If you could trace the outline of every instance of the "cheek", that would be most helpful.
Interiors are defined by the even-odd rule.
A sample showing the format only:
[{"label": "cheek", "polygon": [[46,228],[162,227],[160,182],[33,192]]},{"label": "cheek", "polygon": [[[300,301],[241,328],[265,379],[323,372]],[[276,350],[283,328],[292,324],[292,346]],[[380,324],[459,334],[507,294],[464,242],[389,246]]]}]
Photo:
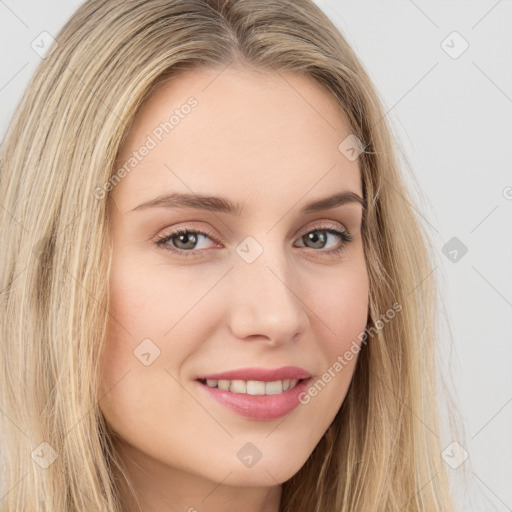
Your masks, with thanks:
[{"label": "cheek", "polygon": [[335,334],[334,343],[331,349],[335,350],[343,349],[365,329],[367,321],[369,301],[368,296],[368,286],[366,272],[360,274],[352,275],[339,287],[333,286],[330,289],[325,300],[324,309],[328,324]]},{"label": "cheek", "polygon": [[330,423],[342,404],[351,381],[360,351],[362,335],[367,325],[369,298],[369,284],[366,266],[361,259],[336,272],[334,276],[317,279],[317,287],[310,286],[308,294],[310,307],[317,315],[315,332],[316,348],[322,356],[322,368],[301,400],[308,410],[315,409],[315,416],[322,417],[325,425]]},{"label": "cheek", "polygon": [[113,349],[117,339],[122,338],[125,348],[127,341],[132,347],[132,351],[143,339],[161,340],[170,336],[168,333],[177,325],[194,303],[200,299],[203,287],[197,285],[197,279],[192,287],[190,275],[178,268],[171,269],[149,262],[140,261],[136,258],[128,256],[113,263],[110,281],[110,319],[109,336]]},{"label": "cheek", "polygon": [[[143,268],[147,268],[129,257],[114,259],[110,279],[110,303],[107,333],[100,360],[101,377],[100,382],[101,386],[100,395],[106,397],[101,400],[102,411],[113,424],[124,423],[123,419],[141,413],[139,404],[148,402],[147,388],[163,385],[157,380],[162,378],[162,355],[161,333],[169,329],[173,304],[168,301],[173,297],[161,297],[163,284],[156,286],[154,277]],[[148,357],[155,361],[149,366],[145,366],[141,361]],[[143,352],[138,347],[144,347]]]},{"label": "cheek", "polygon": [[[166,369],[175,373],[194,351],[198,343],[207,337],[210,318],[208,302],[200,300],[222,275],[222,269],[217,272],[206,272],[191,279],[191,269],[170,268],[160,265],[152,265],[124,252],[122,257],[114,258],[110,279],[110,309],[106,339],[100,358],[101,379],[100,386],[101,407],[108,420],[114,425],[126,425],[128,417],[144,418],[150,410],[161,411],[163,404],[158,402],[159,395],[154,390],[171,390],[173,382]],[[205,327],[200,329],[197,323],[191,325],[199,311]],[[147,366],[143,365],[144,357],[152,362]]]},{"label": "cheek", "polygon": [[[106,338],[100,361],[100,409],[114,431],[131,444],[149,450],[153,444],[150,438],[146,439],[146,433],[154,430],[155,422],[170,425],[173,421],[170,404],[174,398],[173,409],[186,409],[187,404],[180,401],[174,391],[172,379],[165,370],[173,365],[168,360],[169,352],[164,343],[164,335],[176,321],[180,308],[173,293],[166,290],[165,282],[158,281],[148,272],[126,265],[118,267],[111,275],[110,290],[110,313]],[[173,347],[173,354],[179,355],[173,363],[179,365],[182,358],[187,356],[177,347]]]},{"label": "cheek", "polygon": [[358,336],[363,332],[367,324],[369,301],[369,280],[366,266],[363,258],[358,258],[340,270],[332,272],[331,276],[324,276],[321,280],[322,286],[309,286],[308,294],[313,308],[320,318],[326,332],[324,348],[325,354],[331,362],[349,347],[353,340],[358,340]]}]

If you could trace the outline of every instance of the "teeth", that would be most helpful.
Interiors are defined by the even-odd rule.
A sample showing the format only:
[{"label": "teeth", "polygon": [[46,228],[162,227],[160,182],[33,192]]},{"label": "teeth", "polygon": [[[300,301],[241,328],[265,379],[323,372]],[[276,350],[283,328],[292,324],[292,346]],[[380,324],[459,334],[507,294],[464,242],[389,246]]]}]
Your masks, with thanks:
[{"label": "teeth", "polygon": [[226,380],[219,380],[218,383],[218,388],[222,390],[229,390],[230,386],[230,381]]},{"label": "teeth", "polygon": [[267,382],[265,385],[265,394],[270,395],[279,394],[283,392],[283,385],[282,381],[275,381],[273,382]]},{"label": "teeth", "polygon": [[247,391],[247,384],[245,381],[241,380],[233,380],[230,385],[229,390],[235,393],[246,393]]},{"label": "teeth", "polygon": [[282,381],[262,382],[264,381],[252,381],[234,380],[232,381],[226,380],[206,379],[206,385],[210,387],[242,394],[259,395],[276,395],[293,388],[297,385],[299,379],[286,379]]},{"label": "teeth", "polygon": [[259,381],[247,381],[247,394],[256,395],[264,395],[265,393],[265,382]]}]

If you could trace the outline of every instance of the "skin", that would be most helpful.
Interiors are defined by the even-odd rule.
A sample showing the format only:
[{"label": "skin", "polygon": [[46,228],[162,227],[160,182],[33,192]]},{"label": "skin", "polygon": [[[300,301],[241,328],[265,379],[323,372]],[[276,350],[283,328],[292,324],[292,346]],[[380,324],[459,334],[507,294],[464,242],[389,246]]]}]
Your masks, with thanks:
[{"label": "skin", "polygon": [[[207,396],[194,380],[200,375],[253,366],[273,368],[290,365],[305,368],[318,380],[350,346],[366,326],[368,307],[368,278],[361,234],[362,206],[355,202],[308,214],[299,213],[304,204],[345,190],[363,196],[358,160],[349,161],[337,147],[351,132],[332,95],[311,79],[293,73],[272,73],[232,67],[224,69],[187,71],[160,86],[142,106],[121,149],[118,162],[120,168],[163,120],[193,96],[199,103],[113,188],[110,225],[113,247],[110,320],[107,339],[101,354],[101,410],[113,432],[118,455],[134,484],[140,505],[145,512],[218,511],[277,512],[283,483],[292,477],[303,465],[335,417],[348,390],[357,358],[353,358],[307,405],[301,404],[285,417],[272,420],[249,420]],[[220,196],[245,205],[241,216],[190,208],[149,208],[131,211],[141,203],[172,192]],[[168,247],[196,252],[196,256],[180,256],[154,244],[159,236],[169,235],[177,227],[208,230],[211,236],[198,238],[198,243],[180,241],[179,236],[166,242]],[[248,235],[255,239],[264,252],[249,264],[235,250]],[[160,355],[146,367],[133,352],[147,337],[160,349]],[[245,443],[255,444],[262,458],[249,469],[236,456]],[[340,253],[327,255],[325,251],[345,244],[339,236],[320,231],[323,224],[353,235]],[[124,511],[137,510],[135,503],[123,485]],[[327,237],[323,245],[309,241],[304,235],[311,232]]]}]

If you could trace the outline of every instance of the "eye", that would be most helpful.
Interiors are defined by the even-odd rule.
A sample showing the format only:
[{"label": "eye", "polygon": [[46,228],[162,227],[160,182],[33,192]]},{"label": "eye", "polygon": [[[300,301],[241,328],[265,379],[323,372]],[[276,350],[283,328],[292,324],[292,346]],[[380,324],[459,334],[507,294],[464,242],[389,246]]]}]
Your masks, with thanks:
[{"label": "eye", "polygon": [[[315,250],[324,254],[334,254],[339,252],[344,249],[347,244],[351,242],[353,238],[348,231],[344,231],[328,226],[319,226],[305,233],[300,239],[303,244],[302,246]],[[342,242],[336,245],[336,238]],[[321,249],[323,251],[318,251],[317,249]]]},{"label": "eye", "polygon": [[[207,232],[195,229],[178,228],[169,234],[161,237],[155,242],[157,246],[170,251],[188,256],[193,251],[200,249],[208,249],[208,244],[207,240],[211,240],[210,236]],[[169,244],[170,241],[173,245]]]}]

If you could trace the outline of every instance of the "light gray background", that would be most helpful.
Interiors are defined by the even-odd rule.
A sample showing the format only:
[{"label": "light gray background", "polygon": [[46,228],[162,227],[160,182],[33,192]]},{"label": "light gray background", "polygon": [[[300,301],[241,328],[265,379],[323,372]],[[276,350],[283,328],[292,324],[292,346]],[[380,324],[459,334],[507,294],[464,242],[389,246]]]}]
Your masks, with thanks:
[{"label": "light gray background", "polygon": [[[407,178],[415,188],[416,207],[435,244],[437,261],[427,280],[435,276],[441,283],[441,298],[449,323],[441,328],[443,372],[453,381],[452,387],[466,430],[465,449],[470,456],[459,469],[448,469],[454,477],[464,467],[471,477],[471,488],[461,504],[461,511],[512,511],[512,428],[512,269],[512,175],[510,171],[512,147],[512,4],[510,0],[433,1],[421,0],[342,0],[316,0],[355,48],[377,87],[388,112],[388,116],[412,169]],[[40,59],[30,45],[44,31],[55,35],[81,1],[0,0],[0,102],[1,108],[0,133],[2,137],[21,94]],[[449,245],[450,259],[441,250],[454,236],[467,247],[467,254]],[[453,59],[465,44],[455,31],[470,45],[465,52]]]}]

